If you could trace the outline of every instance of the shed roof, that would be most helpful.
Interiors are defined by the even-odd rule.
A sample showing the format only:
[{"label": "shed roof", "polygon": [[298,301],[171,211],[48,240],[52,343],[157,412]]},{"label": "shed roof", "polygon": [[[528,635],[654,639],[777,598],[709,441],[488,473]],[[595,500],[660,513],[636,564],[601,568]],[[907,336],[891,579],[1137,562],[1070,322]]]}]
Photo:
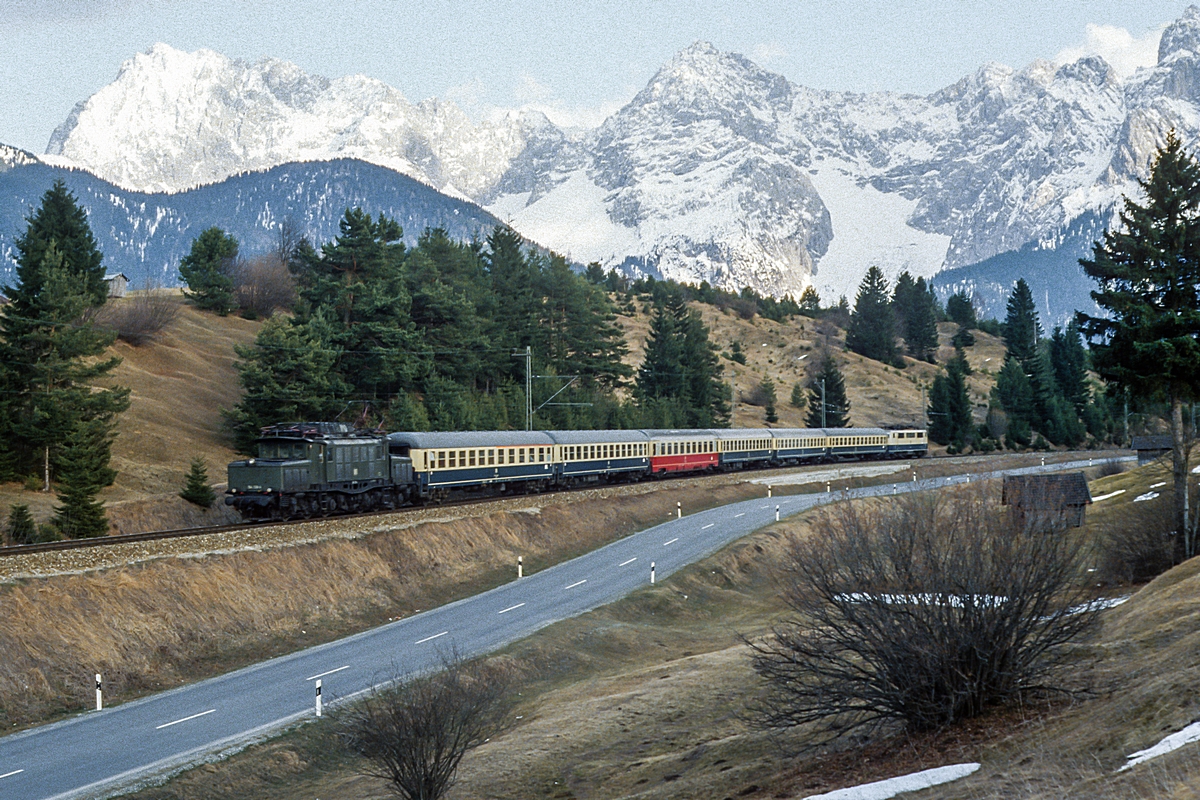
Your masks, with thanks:
[{"label": "shed roof", "polygon": [[1082,472],[1077,473],[1042,475],[1006,475],[1003,482],[1002,503],[1027,507],[1048,507],[1060,505],[1080,506],[1093,503],[1088,488],[1086,478]]},{"label": "shed roof", "polygon": [[1131,442],[1131,449],[1140,451],[1145,450],[1168,450],[1173,448],[1173,443],[1172,436],[1168,434],[1156,435],[1133,436]]}]

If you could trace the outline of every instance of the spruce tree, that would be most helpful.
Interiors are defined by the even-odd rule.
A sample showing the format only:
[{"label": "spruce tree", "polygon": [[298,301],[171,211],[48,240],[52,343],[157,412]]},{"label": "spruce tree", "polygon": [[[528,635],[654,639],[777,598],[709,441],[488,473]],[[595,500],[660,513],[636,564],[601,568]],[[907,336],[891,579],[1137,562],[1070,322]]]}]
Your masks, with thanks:
[{"label": "spruce tree", "polygon": [[888,364],[902,366],[903,362],[899,357],[896,344],[895,323],[886,280],[878,267],[872,265],[860,286],[851,318],[846,341],[848,349],[862,356]]},{"label": "spruce tree", "polygon": [[1007,355],[1018,359],[1027,371],[1032,371],[1033,363],[1038,354],[1038,343],[1042,337],[1042,330],[1029,286],[1022,277],[1017,282],[1007,301],[1007,314],[1002,329]]},{"label": "spruce tree", "polygon": [[[74,197],[59,182],[44,195],[42,207],[30,218],[27,230],[17,240],[17,285],[3,289],[11,302],[0,308],[0,383],[5,389],[5,413],[0,424],[9,451],[6,459],[10,472],[42,475],[44,492],[50,490],[52,471],[63,465],[58,462],[77,425],[93,421],[112,430],[117,415],[128,407],[128,390],[120,387],[97,389],[90,384],[111,372],[121,359],[102,357],[106,348],[114,341],[114,333],[97,329],[90,321],[91,313],[105,301],[102,256],[96,248],[82,210],[75,204]],[[107,446],[101,454],[107,463]]]},{"label": "spruce tree", "polygon": [[7,544],[15,545],[32,543],[36,541],[37,533],[36,525],[27,505],[23,504],[12,504],[10,510],[4,532],[4,539]]},{"label": "spruce tree", "polygon": [[1087,383],[1087,356],[1080,337],[1078,325],[1073,319],[1065,330],[1056,326],[1050,340],[1050,355],[1056,383],[1063,397],[1073,404],[1078,414],[1082,414],[1089,400],[1090,394]]},{"label": "spruce tree", "polygon": [[179,273],[186,286],[183,294],[199,308],[213,311],[223,316],[229,313],[236,305],[234,301],[232,271],[238,255],[238,241],[218,227],[210,227],[193,240],[190,251],[180,262]]},{"label": "spruce tree", "polygon": [[67,538],[89,538],[107,535],[108,525],[102,503],[95,498],[102,488],[112,483],[115,473],[108,467],[113,432],[103,419],[79,422],[62,450],[58,475],[59,489],[57,495],[60,505],[56,505],[52,525]]},{"label": "spruce tree", "polygon": [[1200,166],[1171,130],[1155,157],[1148,180],[1139,182],[1145,198],[1144,204],[1126,196],[1118,225],[1112,226],[1094,246],[1092,258],[1080,260],[1085,272],[1099,284],[1091,296],[1105,313],[1099,317],[1076,314],[1083,334],[1091,342],[1093,367],[1107,380],[1138,398],[1168,403],[1173,446],[1174,512],[1180,558],[1192,557],[1197,551],[1188,513],[1188,463],[1182,405],[1199,400],[1200,378]]},{"label": "spruce tree", "polygon": [[[843,377],[832,355],[826,354],[820,369],[809,383],[809,408],[805,424],[808,428],[840,428],[849,426],[850,403],[846,395]],[[822,397],[824,397],[824,418],[822,414]]]},{"label": "spruce tree", "polygon": [[192,459],[189,471],[186,477],[184,490],[178,496],[189,502],[204,508],[210,508],[217,497],[209,484],[207,472],[203,459],[198,457]]},{"label": "spruce tree", "polygon": [[643,362],[637,373],[636,390],[642,406],[670,407],[683,414],[683,424],[689,427],[727,427],[730,412],[728,387],[720,379],[721,369],[716,349],[709,340],[708,331],[697,312],[688,308],[682,294],[670,293],[656,308],[647,342]]},{"label": "spruce tree", "polygon": [[906,270],[897,277],[892,296],[892,307],[897,328],[907,340],[908,323],[913,313],[917,290],[915,278]]},{"label": "spruce tree", "polygon": [[937,300],[923,278],[919,278],[916,282],[910,303],[905,325],[905,336],[908,352],[915,358],[931,363],[935,363],[938,346],[937,311]]},{"label": "spruce tree", "polygon": [[340,351],[332,342],[332,327],[321,312],[304,322],[276,316],[265,322],[252,347],[234,346],[240,360],[236,365],[244,392],[243,398],[233,410],[226,412],[227,419],[234,431],[236,444],[240,452],[249,453],[262,427],[282,422],[333,419],[343,410],[352,389],[335,370]]},{"label": "spruce tree", "polygon": [[977,316],[972,298],[966,291],[962,290],[950,296],[946,303],[946,313],[950,320],[959,325],[961,329],[971,330],[977,327],[978,323]]},{"label": "spruce tree", "polygon": [[1035,413],[1033,388],[1020,362],[1014,357],[1009,357],[997,377],[996,385],[993,391],[993,400],[1004,410],[1007,420],[1007,430],[1006,439],[1011,448],[1028,446],[1032,435],[1032,423]]},{"label": "spruce tree", "polygon": [[792,406],[798,409],[802,408],[806,405],[807,401],[803,384],[798,382],[793,385],[790,398],[790,402]]},{"label": "spruce tree", "polygon": [[965,361],[954,359],[948,363],[945,371],[936,376],[930,393],[929,422],[929,438],[940,444],[951,445],[961,452],[974,439],[974,427],[971,404],[962,366]]},{"label": "spruce tree", "polygon": [[768,377],[764,377],[760,383],[758,389],[759,393],[765,401],[764,415],[765,421],[769,424],[773,424],[779,421],[776,408],[777,398],[774,382]]}]

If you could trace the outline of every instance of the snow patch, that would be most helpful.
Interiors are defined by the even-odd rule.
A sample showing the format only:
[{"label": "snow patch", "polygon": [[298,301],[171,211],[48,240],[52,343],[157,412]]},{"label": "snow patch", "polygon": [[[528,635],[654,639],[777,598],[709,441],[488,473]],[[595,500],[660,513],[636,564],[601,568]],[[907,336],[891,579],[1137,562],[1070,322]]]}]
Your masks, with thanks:
[{"label": "snow patch", "polygon": [[626,256],[637,253],[641,246],[637,230],[615,223],[609,218],[605,190],[591,181],[583,170],[579,170],[532,204],[528,204],[529,193],[502,196],[486,208],[489,212],[510,224],[525,236],[576,261],[609,263],[623,261]]},{"label": "snow patch", "polygon": [[814,470],[790,473],[764,478],[755,478],[749,482],[760,485],[768,484],[777,486],[802,484],[827,481],[834,482],[846,478],[875,476],[907,471],[910,467],[908,461],[895,464],[869,465],[864,466]]},{"label": "snow patch", "polygon": [[1181,730],[1164,738],[1151,747],[1127,756],[1128,762],[1117,771],[1121,772],[1127,770],[1141,763],[1166,754],[1178,749],[1190,743],[1200,740],[1200,722],[1195,722]]},{"label": "snow patch", "polygon": [[1117,496],[1126,492],[1126,489],[1120,489],[1109,493],[1099,496],[1092,498],[1093,502],[1094,503],[1111,498]]},{"label": "snow patch", "polygon": [[810,177],[832,218],[833,239],[826,253],[820,258],[814,282],[827,304],[842,294],[853,301],[857,288],[869,266],[878,265],[891,283],[905,269],[915,277],[930,278],[944,266],[951,236],[923,232],[912,227],[909,222],[918,203],[897,193],[883,193],[868,184],[862,184],[853,176],[862,169],[842,161],[825,161]]},{"label": "snow patch", "polygon": [[903,793],[916,791],[957,780],[972,774],[980,768],[980,763],[966,763],[926,770],[885,780],[842,789],[827,793],[808,796],[803,800],[887,800]]},{"label": "snow patch", "polygon": [[1151,491],[1135,497],[1133,502],[1138,502],[1152,500],[1160,496],[1158,492]]}]

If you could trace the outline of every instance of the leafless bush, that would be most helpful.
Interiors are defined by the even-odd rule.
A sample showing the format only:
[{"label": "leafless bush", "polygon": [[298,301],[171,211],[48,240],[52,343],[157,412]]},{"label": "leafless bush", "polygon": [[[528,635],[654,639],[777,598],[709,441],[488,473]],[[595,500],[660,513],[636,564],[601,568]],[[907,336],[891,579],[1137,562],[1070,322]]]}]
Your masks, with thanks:
[{"label": "leafless bush", "polygon": [[158,284],[148,281],[144,288],[125,297],[109,299],[99,310],[96,321],[98,326],[113,330],[119,338],[136,347],[145,344],[174,321],[179,313],[180,302],[170,291],[162,289]]},{"label": "leafless bush", "polygon": [[1096,479],[1121,474],[1126,470],[1127,466],[1126,462],[1111,460],[1105,460],[1096,468]]},{"label": "leafless bush", "polygon": [[842,504],[823,513],[811,537],[794,543],[784,570],[784,598],[793,615],[775,626],[770,637],[750,642],[754,669],[766,680],[766,690],[752,716],[763,727],[776,730],[811,724],[827,738],[897,723],[911,730],[930,730],[968,718],[1031,691],[1053,689],[1064,647],[1093,625],[1095,612],[1084,604],[1080,577],[1083,555],[1081,539],[1057,531],[1041,535],[1016,529],[999,505],[995,486],[975,485],[958,491],[912,495],[881,505]]},{"label": "leafless bush", "polygon": [[235,300],[240,309],[252,316],[264,318],[270,316],[278,309],[289,309],[295,301],[295,279],[277,252],[239,261],[232,271]]},{"label": "leafless bush", "polygon": [[437,800],[452,786],[459,763],[466,752],[503,729],[512,705],[511,676],[501,668],[451,655],[444,660],[442,672],[414,679],[394,688],[375,691],[355,707],[343,713],[338,733],[346,748],[368,760],[363,773],[389,781],[396,793],[407,800]]},{"label": "leafless bush", "polygon": [[1173,566],[1175,542],[1174,508],[1170,496],[1164,495],[1152,500],[1129,504],[1109,510],[1098,532],[1099,559],[1097,567],[1099,580],[1112,584],[1140,583],[1149,580]]}]

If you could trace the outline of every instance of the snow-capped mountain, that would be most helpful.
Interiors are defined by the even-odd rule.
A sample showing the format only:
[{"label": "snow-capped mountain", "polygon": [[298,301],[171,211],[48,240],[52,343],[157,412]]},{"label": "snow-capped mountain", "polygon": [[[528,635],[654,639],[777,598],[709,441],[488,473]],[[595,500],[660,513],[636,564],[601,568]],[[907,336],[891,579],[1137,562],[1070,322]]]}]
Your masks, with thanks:
[{"label": "snow-capped mountain", "polygon": [[851,294],[871,263],[893,276],[903,269],[925,276],[953,269],[957,282],[975,286],[986,274],[966,278],[973,266],[1009,254],[1059,252],[1069,271],[1085,231],[1110,218],[1123,193],[1133,192],[1167,130],[1173,127],[1190,147],[1200,142],[1200,8],[1192,6],[1162,34],[1157,65],[1123,80],[1102,58],[1090,57],[1058,67],[1041,60],[1019,70],[991,63],[931,96],[821,92],[792,84],[742,57],[700,42],[676,55],[631,101],[594,130],[568,133],[534,112],[512,112],[496,122],[474,123],[451,103],[432,100],[413,105],[394,89],[362,75],[328,81],[282,61],[239,62],[205,50],[186,54],[161,44],[125,63],[115,81],[78,106],[52,137],[47,158],[78,164],[123,187],[170,192],[287,162],[353,156],[402,172],[445,192],[471,197],[531,239],[575,259],[681,279],[784,295],[814,283],[825,295]]}]

